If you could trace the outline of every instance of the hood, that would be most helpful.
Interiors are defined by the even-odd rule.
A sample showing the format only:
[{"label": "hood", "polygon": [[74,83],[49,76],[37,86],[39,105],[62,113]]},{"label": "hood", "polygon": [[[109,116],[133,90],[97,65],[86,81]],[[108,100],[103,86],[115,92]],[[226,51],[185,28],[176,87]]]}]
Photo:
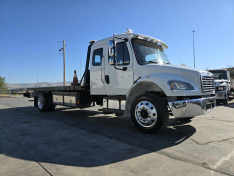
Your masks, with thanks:
[{"label": "hood", "polygon": [[190,76],[191,78],[195,75],[199,76],[197,79],[201,80],[200,79],[200,76],[202,74],[209,75],[209,76],[213,75],[213,74],[207,71],[202,70],[188,67],[172,65],[162,64],[148,64],[146,65],[142,65],[140,69],[140,75],[142,76],[148,73],[149,74],[156,73],[167,73],[171,74],[180,75],[180,76],[189,78]]},{"label": "hood", "polygon": [[[213,76],[213,74],[207,71],[187,67],[179,66],[164,64],[146,64],[148,65],[143,65],[139,66],[139,77],[141,77],[141,80],[151,80],[151,81],[156,83],[168,96],[173,96],[178,95],[176,96],[195,95],[200,95],[204,94],[204,95],[208,93],[202,92],[201,77],[202,76]],[[176,81],[187,82],[191,84],[195,89],[196,90],[190,91],[171,91],[168,85],[169,81]]]},{"label": "hood", "polygon": [[215,85],[216,86],[226,86],[228,83],[228,81],[224,79],[220,80],[216,79],[215,81],[214,79]]}]

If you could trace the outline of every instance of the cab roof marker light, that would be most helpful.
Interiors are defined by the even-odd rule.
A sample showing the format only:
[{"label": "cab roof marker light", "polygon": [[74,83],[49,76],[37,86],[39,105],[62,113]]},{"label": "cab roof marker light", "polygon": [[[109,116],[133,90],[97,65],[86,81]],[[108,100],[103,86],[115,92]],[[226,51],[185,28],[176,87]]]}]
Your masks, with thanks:
[{"label": "cab roof marker light", "polygon": [[146,37],[146,35],[143,39],[147,41],[149,41],[147,40],[151,37]]},{"label": "cab roof marker light", "polygon": [[156,39],[152,37],[146,36],[139,34],[135,34],[131,35],[134,36],[132,38],[144,39],[144,40],[158,44],[161,43],[161,44],[163,48],[164,49],[168,49],[169,48],[167,44],[158,39]]},{"label": "cab roof marker light", "polygon": [[156,44],[158,43],[157,40],[157,39],[152,38],[151,37],[149,41],[153,43],[157,43]]},{"label": "cab roof marker light", "polygon": [[132,35],[132,38],[138,38],[140,36],[136,35]]},{"label": "cab roof marker light", "polygon": [[158,40],[156,39],[154,39],[153,42],[154,43],[158,44]]},{"label": "cab roof marker light", "polygon": [[155,40],[153,38],[148,38],[150,39],[147,41],[152,42]]}]

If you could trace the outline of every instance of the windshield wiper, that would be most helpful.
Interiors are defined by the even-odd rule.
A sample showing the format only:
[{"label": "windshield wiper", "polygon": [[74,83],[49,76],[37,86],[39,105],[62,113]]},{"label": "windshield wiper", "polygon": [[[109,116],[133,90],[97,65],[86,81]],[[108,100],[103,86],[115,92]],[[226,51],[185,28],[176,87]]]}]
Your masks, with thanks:
[{"label": "windshield wiper", "polygon": [[155,60],[150,60],[152,61],[142,61],[140,62],[145,62],[147,64],[152,63],[156,63],[157,64],[159,63]]},{"label": "windshield wiper", "polygon": [[148,63],[157,63],[159,62],[153,61],[148,61]]}]

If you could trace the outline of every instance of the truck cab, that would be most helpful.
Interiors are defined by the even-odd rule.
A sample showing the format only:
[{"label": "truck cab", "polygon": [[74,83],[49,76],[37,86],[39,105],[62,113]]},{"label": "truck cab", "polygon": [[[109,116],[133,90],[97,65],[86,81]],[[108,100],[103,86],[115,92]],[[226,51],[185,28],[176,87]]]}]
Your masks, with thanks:
[{"label": "truck cab", "polygon": [[233,92],[231,92],[231,83],[230,72],[226,69],[217,69],[213,70],[209,70],[212,74],[213,72],[214,77],[216,97],[217,102],[221,102],[226,105],[227,105],[230,98],[231,97],[233,97]]},{"label": "truck cab", "polygon": [[[113,36],[96,42],[92,41],[92,50],[90,56],[90,91],[91,95],[101,95],[105,98],[103,99],[104,111],[116,109],[117,110],[123,110],[125,116],[131,115],[134,124],[142,131],[154,131],[158,120],[160,124],[156,130],[160,129],[165,124],[168,119],[168,112],[176,118],[190,119],[196,116],[210,112],[216,106],[214,86],[214,78],[213,74],[207,71],[172,65],[164,51],[169,48],[164,42],[149,36],[134,33],[130,30],[125,33]],[[165,115],[161,117],[160,113]],[[159,111],[167,111],[162,113]]]}]

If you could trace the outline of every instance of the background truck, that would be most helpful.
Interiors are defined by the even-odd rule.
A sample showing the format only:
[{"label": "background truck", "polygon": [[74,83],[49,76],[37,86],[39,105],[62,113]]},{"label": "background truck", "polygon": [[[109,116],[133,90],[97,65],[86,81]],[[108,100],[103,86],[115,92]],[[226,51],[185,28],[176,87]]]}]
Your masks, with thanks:
[{"label": "background truck", "polygon": [[216,94],[215,92],[217,102],[221,102],[227,105],[229,100],[232,98],[233,98],[233,94],[231,86],[231,81],[230,72],[226,69],[216,69],[214,70],[208,70],[214,75],[215,89]]},{"label": "background truck", "polygon": [[48,87],[44,88],[31,88],[21,89],[26,97],[34,97],[34,107],[38,107],[39,111],[43,112],[48,111],[53,111],[56,105],[67,106],[77,108],[84,108],[99,105],[104,107],[100,110],[105,114],[110,113],[114,113],[118,116],[124,115],[127,116],[131,115],[131,118],[135,126],[141,131],[150,133],[158,131],[166,126],[170,113],[176,118],[190,119],[196,116],[202,115],[209,112],[215,108],[216,104],[214,88],[214,77],[210,72],[189,68],[171,65],[164,51],[168,47],[164,42],[149,36],[133,33],[130,29],[127,32],[98,41],[90,41],[88,48],[85,71],[79,85],[73,86]]}]

